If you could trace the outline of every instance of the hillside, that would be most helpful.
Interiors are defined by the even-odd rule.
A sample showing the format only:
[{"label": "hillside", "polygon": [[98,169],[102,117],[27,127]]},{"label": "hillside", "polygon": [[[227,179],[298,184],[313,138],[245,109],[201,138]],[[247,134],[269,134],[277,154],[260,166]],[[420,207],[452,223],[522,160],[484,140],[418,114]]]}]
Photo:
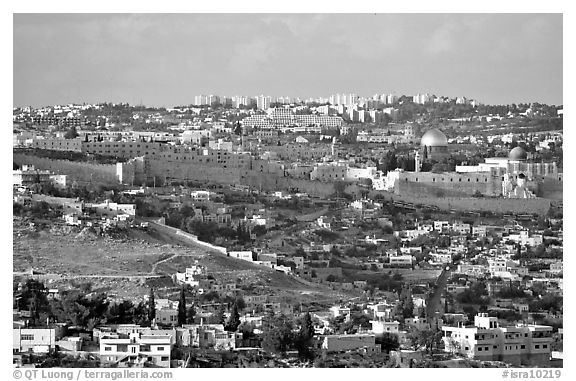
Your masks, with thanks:
[{"label": "hillside", "polygon": [[13,269],[15,276],[24,275],[32,270],[38,277],[53,286],[68,286],[72,280],[79,281],[89,281],[119,297],[136,298],[147,294],[148,286],[152,284],[157,288],[163,288],[168,293],[174,292],[174,285],[169,277],[176,272],[182,272],[194,263],[200,264],[221,283],[237,282],[241,285],[249,284],[262,287],[274,294],[304,294],[310,297],[319,294],[324,298],[341,298],[346,296],[319,285],[309,283],[273,270],[196,247],[186,246],[184,242],[176,242],[157,233],[151,234],[142,230],[130,229],[126,235],[116,238],[98,236],[88,229],[81,230],[53,222],[44,229],[38,226],[30,227],[30,221],[14,216],[13,243]]}]

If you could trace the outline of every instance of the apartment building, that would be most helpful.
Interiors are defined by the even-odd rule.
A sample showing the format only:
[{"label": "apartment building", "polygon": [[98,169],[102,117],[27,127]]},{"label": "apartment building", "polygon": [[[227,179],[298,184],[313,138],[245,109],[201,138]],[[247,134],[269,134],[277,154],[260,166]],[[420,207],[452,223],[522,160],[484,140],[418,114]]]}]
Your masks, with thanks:
[{"label": "apartment building", "polygon": [[370,321],[372,327],[371,330],[376,336],[381,336],[385,333],[390,333],[399,334],[399,321],[373,320]]},{"label": "apartment building", "polygon": [[372,334],[353,334],[349,335],[346,334],[342,335],[328,335],[323,337],[322,348],[328,352],[339,352],[357,350],[365,350],[370,353],[376,353],[380,352],[380,346],[375,344],[375,339],[376,335]]},{"label": "apartment building", "polygon": [[485,313],[480,313],[474,317],[474,326],[443,326],[445,349],[447,351],[457,352],[470,358],[487,361],[502,361],[517,366],[521,365],[542,366],[548,364],[550,360],[552,337],[552,327],[540,325],[519,325],[507,327],[500,327],[497,317],[490,317]]},{"label": "apartment building", "polygon": [[147,335],[136,333],[127,336],[125,335],[112,334],[100,338],[100,350],[99,352],[102,362],[119,364],[120,363],[143,366],[145,364],[149,364],[161,367],[170,367],[170,357],[172,345],[171,335]]},{"label": "apartment building", "polygon": [[65,139],[57,138],[55,139],[34,139],[32,144],[33,148],[39,149],[52,150],[65,151],[82,152],[82,143],[83,143],[81,139]]},{"label": "apartment building", "polygon": [[155,156],[159,154],[163,143],[157,142],[144,142],[140,141],[134,142],[110,141],[103,141],[99,142],[82,142],[82,153],[97,154],[105,156],[111,156],[123,158],[132,158],[140,156],[149,155]]},{"label": "apartment building", "polygon": [[39,353],[48,353],[54,351],[56,348],[57,341],[63,337],[65,330],[63,326],[56,325],[58,326],[43,328],[13,328],[13,351],[16,353],[28,352]]},{"label": "apartment building", "polygon": [[179,334],[181,345],[186,346],[204,348],[212,348],[218,350],[230,350],[236,348],[236,343],[242,340],[242,333],[228,332],[224,330],[224,326],[221,324],[205,324],[195,325],[186,325],[179,329]]}]

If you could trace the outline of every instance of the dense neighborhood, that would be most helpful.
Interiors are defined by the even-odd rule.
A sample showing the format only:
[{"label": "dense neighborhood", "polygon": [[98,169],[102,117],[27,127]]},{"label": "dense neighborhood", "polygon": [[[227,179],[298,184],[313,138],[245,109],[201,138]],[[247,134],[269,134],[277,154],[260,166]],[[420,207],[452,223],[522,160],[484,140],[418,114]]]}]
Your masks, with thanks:
[{"label": "dense neighborhood", "polygon": [[13,223],[14,227],[13,347],[14,365],[26,367],[437,367],[562,367],[563,324],[562,108],[537,104],[488,106],[463,98],[382,95],[364,99],[353,94],[337,94],[325,99],[296,100],[291,98],[198,96],[193,105],[158,109],[122,104],[73,105],[14,109]]}]

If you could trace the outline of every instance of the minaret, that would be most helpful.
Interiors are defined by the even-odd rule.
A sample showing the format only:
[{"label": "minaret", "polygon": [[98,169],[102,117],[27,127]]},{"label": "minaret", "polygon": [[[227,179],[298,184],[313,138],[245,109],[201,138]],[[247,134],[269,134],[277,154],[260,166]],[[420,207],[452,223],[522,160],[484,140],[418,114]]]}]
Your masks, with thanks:
[{"label": "minaret", "polygon": [[416,150],[415,155],[415,172],[420,172],[421,164],[420,158],[420,154],[418,150]]},{"label": "minaret", "polygon": [[334,159],[335,153],[335,146],[337,139],[338,138],[334,137],[333,138],[331,146],[331,154]]}]

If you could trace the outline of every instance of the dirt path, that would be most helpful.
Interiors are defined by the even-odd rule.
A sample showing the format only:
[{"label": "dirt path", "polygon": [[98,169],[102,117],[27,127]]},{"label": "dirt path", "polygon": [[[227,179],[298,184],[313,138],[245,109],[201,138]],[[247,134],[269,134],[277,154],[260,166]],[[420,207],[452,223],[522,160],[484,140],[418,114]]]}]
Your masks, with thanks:
[{"label": "dirt path", "polygon": [[165,262],[167,262],[177,257],[181,256],[181,254],[174,254],[169,257],[159,261],[153,264],[152,269],[150,272],[150,274],[155,274],[156,272],[157,266]]}]

